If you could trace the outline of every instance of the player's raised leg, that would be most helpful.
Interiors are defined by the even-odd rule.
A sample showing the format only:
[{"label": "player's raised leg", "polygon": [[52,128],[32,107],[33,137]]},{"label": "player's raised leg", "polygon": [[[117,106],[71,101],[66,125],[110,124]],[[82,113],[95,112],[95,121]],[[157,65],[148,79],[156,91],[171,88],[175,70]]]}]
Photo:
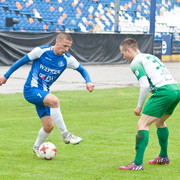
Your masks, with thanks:
[{"label": "player's raised leg", "polygon": [[69,143],[72,144],[77,144],[81,142],[82,140],[83,139],[79,137],[74,135],[68,131],[66,126],[61,112],[60,107],[59,101],[57,97],[51,94],[48,94],[45,98],[43,102],[45,105],[50,107],[50,112],[51,116],[59,130],[62,135],[62,136],[64,143],[69,144]]}]

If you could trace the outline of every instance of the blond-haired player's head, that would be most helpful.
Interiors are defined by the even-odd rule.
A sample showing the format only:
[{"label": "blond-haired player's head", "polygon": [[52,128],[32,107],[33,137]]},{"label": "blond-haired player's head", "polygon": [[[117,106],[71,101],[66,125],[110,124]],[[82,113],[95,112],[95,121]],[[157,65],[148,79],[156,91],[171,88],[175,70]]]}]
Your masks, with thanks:
[{"label": "blond-haired player's head", "polygon": [[67,52],[68,52],[68,51],[72,44],[72,40],[73,41],[71,36],[67,33],[63,32],[62,32],[58,34],[56,38],[56,42],[54,47],[53,49],[55,54],[57,55],[61,55]]},{"label": "blond-haired player's head", "polygon": [[57,35],[56,40],[57,41],[61,41],[65,39],[69,41],[73,41],[72,38],[68,33],[64,32],[61,32]]}]

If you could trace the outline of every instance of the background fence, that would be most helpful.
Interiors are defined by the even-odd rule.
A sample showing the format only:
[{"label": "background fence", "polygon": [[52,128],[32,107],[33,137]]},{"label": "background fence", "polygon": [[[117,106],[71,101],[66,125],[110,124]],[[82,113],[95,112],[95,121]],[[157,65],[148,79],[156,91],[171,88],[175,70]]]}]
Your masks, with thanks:
[{"label": "background fence", "polygon": [[[153,53],[153,35],[147,34],[143,34],[139,35],[135,34],[102,34],[80,33],[70,33],[73,39],[73,44],[69,52],[76,57],[78,61],[84,64],[106,64],[121,63],[125,63],[120,53],[119,49],[119,45],[125,38],[130,37],[136,39],[139,45],[142,52]],[[1,51],[0,52],[0,65],[10,65],[17,60],[23,56],[37,46],[41,46],[54,45],[57,33],[43,33],[9,32],[0,32],[0,41],[1,39],[0,47]]]}]

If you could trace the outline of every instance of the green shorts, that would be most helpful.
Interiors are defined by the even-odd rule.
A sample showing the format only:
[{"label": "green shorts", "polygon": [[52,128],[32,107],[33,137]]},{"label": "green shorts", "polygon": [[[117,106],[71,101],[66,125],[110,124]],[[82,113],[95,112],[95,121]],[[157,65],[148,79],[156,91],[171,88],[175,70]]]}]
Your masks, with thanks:
[{"label": "green shorts", "polygon": [[171,115],[176,107],[180,100],[180,86],[177,84],[168,84],[170,85],[165,85],[161,87],[157,88],[157,89],[154,93],[149,99],[146,104],[142,112],[144,114],[155,117],[161,118],[164,114]]}]

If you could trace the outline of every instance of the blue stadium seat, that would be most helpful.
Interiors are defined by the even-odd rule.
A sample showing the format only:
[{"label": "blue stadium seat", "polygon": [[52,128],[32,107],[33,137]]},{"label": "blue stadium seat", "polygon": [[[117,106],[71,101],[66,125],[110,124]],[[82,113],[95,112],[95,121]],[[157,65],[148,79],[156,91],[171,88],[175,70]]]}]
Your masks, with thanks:
[{"label": "blue stadium seat", "polygon": [[[15,31],[19,28],[24,28],[25,30],[32,31],[39,29],[39,31],[43,31],[43,23],[48,24],[50,32],[56,31],[56,27],[63,31],[66,29],[70,29],[76,31],[80,31],[80,26],[81,24],[86,32],[90,30],[88,23],[92,23],[95,25],[98,23],[102,31],[112,31],[114,22],[115,10],[114,6],[115,2],[114,0],[99,0],[96,2],[93,0],[81,0],[77,1],[71,0],[65,0],[60,3],[56,0],[51,0],[49,3],[44,0],[34,0],[32,4],[27,5],[28,1],[22,0],[7,0],[4,2],[0,2],[0,13],[3,18],[0,22],[1,30],[8,30],[2,22],[7,17],[18,17],[22,21],[17,25],[13,26]],[[149,20],[150,4],[150,0],[142,0],[144,1],[136,0],[120,0],[120,6],[119,19],[121,20],[120,24],[124,25],[123,29],[127,31],[138,30],[144,31],[144,29],[148,29],[146,23],[144,25],[144,22]],[[163,19],[163,10],[171,12],[180,7],[180,3],[176,0],[163,0],[156,0],[157,5],[157,9],[156,13],[160,20]],[[60,26],[59,27],[58,20],[63,14],[64,13],[68,16],[63,20],[64,25]],[[34,8],[39,12],[42,19],[36,18],[33,12]],[[35,23],[30,24],[28,19],[29,17],[33,18]],[[16,2],[20,3],[22,7],[20,10],[16,6]],[[79,15],[77,12],[77,8],[81,9],[80,10]],[[54,8],[52,12],[50,9],[50,6]],[[86,17],[87,23],[83,22]],[[93,18],[89,18],[90,14]],[[158,23],[156,26],[160,26]],[[141,26],[138,25],[141,23]]]}]

